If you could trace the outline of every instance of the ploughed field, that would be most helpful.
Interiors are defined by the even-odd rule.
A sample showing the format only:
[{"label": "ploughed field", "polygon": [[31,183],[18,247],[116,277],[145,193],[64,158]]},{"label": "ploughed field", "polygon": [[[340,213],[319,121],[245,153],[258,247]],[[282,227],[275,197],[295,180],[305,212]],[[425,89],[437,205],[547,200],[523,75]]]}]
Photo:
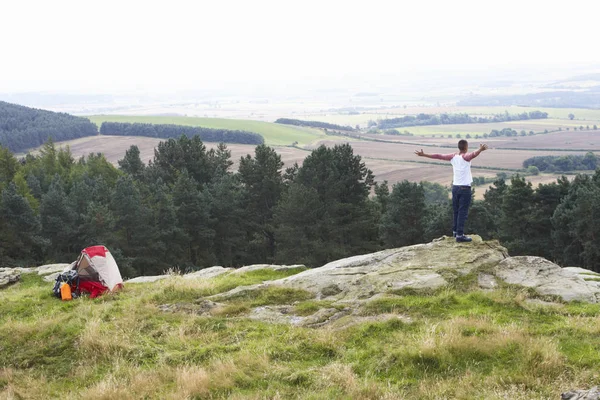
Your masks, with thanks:
[{"label": "ploughed field", "polygon": [[[600,150],[600,130],[592,130],[576,131],[570,130],[530,136],[504,137],[482,138],[477,139],[472,136],[468,141],[474,146],[481,142],[485,142],[492,148],[516,149],[531,150],[558,150],[565,151]],[[454,138],[425,136],[385,135],[385,134],[369,134],[360,136],[363,138],[369,140],[391,141],[403,143],[445,146],[455,146],[458,139]],[[461,138],[465,138],[463,134]]]},{"label": "ploughed field", "polygon": [[[414,153],[415,149],[421,149],[418,143],[413,144],[395,143],[386,143],[367,141],[349,141],[356,153],[368,158],[391,160],[406,161],[432,162],[447,165],[449,162],[422,158],[417,158]],[[522,168],[523,161],[534,156],[547,155],[564,155],[566,152],[554,151],[543,151],[543,152],[525,149],[521,150],[514,150],[494,149],[491,143],[492,149],[482,154],[472,162],[472,167],[475,173],[478,167],[518,170]],[[422,147],[426,153],[440,153],[444,154],[456,152],[455,148],[439,147]],[[321,144],[332,146],[340,141],[322,141],[310,146],[313,148]],[[478,149],[477,142],[472,141],[470,151]],[[452,144],[457,144],[455,139]]]},{"label": "ploughed field", "polygon": [[[447,185],[451,184],[452,174],[451,165],[447,162],[415,157],[414,152],[418,145],[357,141],[349,141],[356,153],[362,156],[366,164],[374,173],[377,181],[387,181],[391,184],[404,180],[415,181],[428,181]],[[155,148],[162,139],[131,136],[109,136],[99,135],[58,143],[62,146],[69,145],[72,153],[76,157],[98,152],[103,153],[110,162],[116,165],[131,145],[137,145],[140,150],[141,159],[146,163],[153,158]],[[497,150],[493,149],[485,153],[473,162],[473,176],[491,178],[495,177],[497,173],[520,169],[524,159],[537,155],[550,154],[565,154],[560,152]],[[332,146],[342,142],[338,140],[322,140],[304,148],[277,146],[273,146],[281,156],[286,168],[296,163],[301,164],[305,157],[310,154],[310,150],[322,144]],[[233,168],[237,168],[240,158],[248,154],[254,154],[254,145],[229,144],[228,148],[232,154]],[[455,150],[441,147],[425,147],[426,152],[435,152],[448,153]],[[545,182],[554,180],[557,175],[544,175],[539,177],[531,177],[534,183],[541,180]],[[207,143],[207,148],[215,147],[216,143]]]}]

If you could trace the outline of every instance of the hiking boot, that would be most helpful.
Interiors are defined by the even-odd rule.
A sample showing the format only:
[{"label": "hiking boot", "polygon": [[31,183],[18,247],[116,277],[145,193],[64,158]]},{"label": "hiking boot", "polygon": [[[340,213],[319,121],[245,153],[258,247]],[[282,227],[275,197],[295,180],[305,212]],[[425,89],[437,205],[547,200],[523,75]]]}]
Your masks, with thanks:
[{"label": "hiking boot", "polygon": [[473,239],[464,235],[463,235],[458,236],[457,234],[456,238],[456,242],[471,242],[472,240]]}]

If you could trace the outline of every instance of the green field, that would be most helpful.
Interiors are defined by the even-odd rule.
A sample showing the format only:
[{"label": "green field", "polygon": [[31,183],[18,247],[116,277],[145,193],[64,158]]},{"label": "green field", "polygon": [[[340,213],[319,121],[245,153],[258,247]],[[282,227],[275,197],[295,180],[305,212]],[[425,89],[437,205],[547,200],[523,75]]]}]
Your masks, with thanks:
[{"label": "green field", "polygon": [[[600,126],[600,109],[546,108],[511,106],[486,107],[430,106],[432,107],[382,108],[353,115],[332,112],[297,115],[296,119],[319,121],[352,126],[359,124],[364,128],[370,119],[375,121],[400,117],[407,115],[415,115],[420,113],[433,114],[447,113],[449,114],[464,113],[474,116],[488,116],[505,113],[516,114],[537,110],[548,113],[548,120],[512,121],[502,127],[513,127],[510,125],[529,125],[533,124],[540,125],[549,125],[547,129],[555,129],[559,126],[566,127],[576,127],[596,124]],[[413,133],[427,135],[434,131],[452,133],[469,133],[475,131],[472,129],[482,130],[481,128],[469,128],[464,125],[452,125],[397,128],[401,130],[407,130]],[[496,125],[482,131],[488,131],[492,129],[497,129],[498,123],[485,125]],[[569,120],[568,115],[572,113],[575,117],[574,120]],[[485,124],[469,124],[479,126]]]},{"label": "green field", "polygon": [[152,116],[132,116],[110,115],[97,115],[87,117],[99,126],[105,121],[120,122],[162,124],[171,124],[235,130],[243,130],[257,133],[263,136],[267,145],[290,145],[295,142],[301,145],[305,145],[326,137],[322,130],[278,124],[260,121],[232,119],[192,117]]}]

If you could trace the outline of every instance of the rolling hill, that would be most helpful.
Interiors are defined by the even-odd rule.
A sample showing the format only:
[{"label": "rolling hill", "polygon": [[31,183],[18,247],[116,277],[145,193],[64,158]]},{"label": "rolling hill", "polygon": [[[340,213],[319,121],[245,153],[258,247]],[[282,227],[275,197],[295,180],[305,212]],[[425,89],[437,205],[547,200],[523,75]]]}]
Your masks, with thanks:
[{"label": "rolling hill", "polygon": [[16,152],[39,146],[51,138],[56,141],[69,140],[98,134],[98,128],[87,119],[66,114],[31,108],[19,105],[0,101],[0,145],[7,147],[11,151]]}]

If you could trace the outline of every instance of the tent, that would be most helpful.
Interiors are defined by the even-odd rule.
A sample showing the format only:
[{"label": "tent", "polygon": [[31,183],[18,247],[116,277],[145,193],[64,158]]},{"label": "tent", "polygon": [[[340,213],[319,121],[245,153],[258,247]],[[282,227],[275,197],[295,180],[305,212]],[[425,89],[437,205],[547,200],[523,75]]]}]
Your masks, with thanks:
[{"label": "tent", "polygon": [[78,273],[79,281],[79,290],[90,292],[90,297],[94,298],[108,291],[115,291],[123,287],[123,281],[119,269],[115,260],[109,251],[105,246],[100,245],[84,248],[76,262],[71,264],[71,269]]}]

